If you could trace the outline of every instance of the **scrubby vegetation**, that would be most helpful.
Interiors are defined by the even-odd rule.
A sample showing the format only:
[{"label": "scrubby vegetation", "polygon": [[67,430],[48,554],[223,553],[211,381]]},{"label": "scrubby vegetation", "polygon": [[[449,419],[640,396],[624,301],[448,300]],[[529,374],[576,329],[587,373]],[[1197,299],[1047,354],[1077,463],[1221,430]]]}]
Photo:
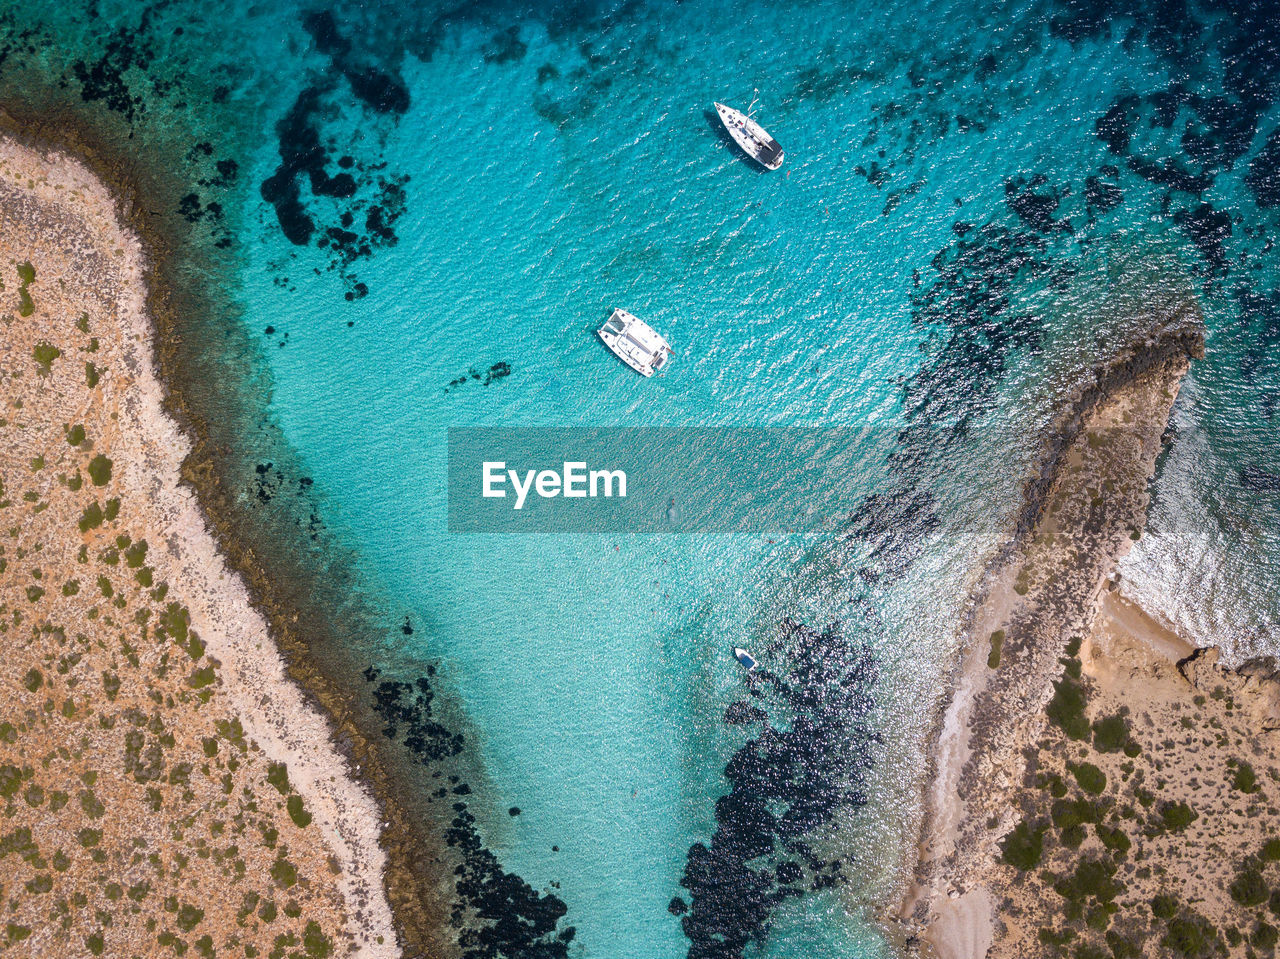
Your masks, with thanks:
[{"label": "scrubby vegetation", "polygon": [[990,651],[988,657],[987,664],[989,668],[994,669],[998,668],[1000,663],[1005,634],[1005,630],[995,630],[990,637]]},{"label": "scrubby vegetation", "polygon": [[1003,856],[1006,862],[1022,871],[1029,871],[1037,867],[1042,859],[1044,826],[1032,827],[1025,821],[1018,824],[1003,843]]},{"label": "scrubby vegetation", "polygon": [[[1234,922],[1217,924],[1200,899],[1182,897],[1182,884],[1172,876],[1164,878],[1160,858],[1150,850],[1200,841],[1202,814],[1184,793],[1171,792],[1171,776],[1158,774],[1162,760],[1145,758],[1167,754],[1170,745],[1163,730],[1154,730],[1157,742],[1142,743],[1126,706],[1103,711],[1091,702],[1093,688],[1079,658],[1081,644],[1074,640],[1067,648],[1046,712],[1050,733],[1043,743],[1033,779],[1039,798],[999,843],[1002,863],[1040,891],[1030,896],[1045,911],[1031,927],[1039,953],[1051,958],[1163,956],[1185,959],[1229,955],[1257,959],[1274,954],[1280,933],[1280,838],[1267,838],[1234,863],[1234,871],[1220,887],[1238,912]],[[1256,803],[1252,814],[1280,818],[1280,811],[1264,805],[1264,778],[1251,762],[1232,758],[1223,771],[1218,794]],[[1216,721],[1183,713],[1191,722],[1178,728],[1217,732]],[[1226,695],[1196,698],[1202,710],[1212,698],[1227,708],[1235,707]],[[1135,897],[1135,889],[1155,889]]]},{"label": "scrubby vegetation", "polygon": [[[21,282],[9,308],[30,319],[0,338],[5,412],[0,423],[8,455],[0,461],[0,777],[0,956],[144,956],[327,959],[341,946],[342,905],[312,813],[280,764],[272,764],[247,736],[224,688],[221,665],[192,626],[182,582],[165,582],[164,544],[157,537],[150,503],[123,482],[142,461],[123,440],[124,387],[102,373],[122,361],[121,333],[110,317],[92,318],[73,297],[76,271],[58,272],[50,257],[39,258],[41,282],[27,256],[8,256]],[[110,293],[111,277],[94,274],[90,303]]]}]

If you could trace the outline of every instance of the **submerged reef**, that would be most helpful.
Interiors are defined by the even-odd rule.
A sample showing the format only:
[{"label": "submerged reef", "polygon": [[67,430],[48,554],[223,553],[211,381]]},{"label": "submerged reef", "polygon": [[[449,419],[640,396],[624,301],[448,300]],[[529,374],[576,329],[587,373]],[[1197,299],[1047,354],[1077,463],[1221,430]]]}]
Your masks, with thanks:
[{"label": "submerged reef", "polygon": [[448,774],[440,764],[461,754],[466,744],[463,736],[451,730],[435,715],[434,667],[428,666],[425,674],[410,681],[387,678],[375,666],[365,670],[364,679],[371,684],[374,708],[383,721],[383,736],[406,749],[414,762],[430,770],[430,781],[438,784],[425,802],[442,807],[439,815],[448,817],[443,838],[457,863],[453,870],[455,889],[450,910],[450,920],[464,959],[494,959],[513,955],[559,959],[568,955],[568,947],[575,937],[575,927],[556,928],[568,909],[563,901],[551,893],[539,893],[520,877],[503,869],[497,857],[484,846],[474,814],[469,809],[466,797],[472,794],[471,786],[456,774]]},{"label": "submerged reef", "polygon": [[689,903],[674,898],[669,908],[677,915],[690,942],[689,959],[728,959],[742,956],[746,947],[765,943],[773,910],[786,899],[833,886],[844,878],[841,860],[824,853],[822,843],[849,812],[865,805],[864,781],[875,736],[869,720],[877,668],[868,646],[846,639],[837,627],[818,631],[788,621],[767,652],[768,661],[785,665],[748,674],[746,696],[728,708],[724,720],[727,725],[752,729],[755,735],[736,751],[723,771],[731,790],[715,803],[716,828],[709,846],[698,842],[690,848],[681,885],[689,891]]}]

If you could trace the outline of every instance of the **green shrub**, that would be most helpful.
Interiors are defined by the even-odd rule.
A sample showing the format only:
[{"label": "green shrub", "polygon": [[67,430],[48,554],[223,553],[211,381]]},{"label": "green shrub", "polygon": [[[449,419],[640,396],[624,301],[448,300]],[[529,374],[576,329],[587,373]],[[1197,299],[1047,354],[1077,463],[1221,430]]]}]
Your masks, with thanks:
[{"label": "green shrub", "polygon": [[1086,916],[1086,924],[1089,928],[1099,932],[1105,932],[1110,925],[1111,917],[1109,912],[1103,906],[1095,906],[1088,910]]},{"label": "green shrub", "polygon": [[1051,807],[1051,816],[1055,825],[1060,829],[1066,829],[1078,824],[1087,823],[1092,824],[1100,821],[1102,812],[1097,803],[1082,797],[1074,800],[1056,800]]},{"label": "green shrub", "polygon": [[1068,944],[1076,937],[1075,931],[1069,928],[1062,929],[1060,932],[1045,928],[1040,928],[1038,932],[1038,938],[1041,943],[1046,945],[1061,946]]},{"label": "green shrub", "polygon": [[1266,882],[1260,871],[1255,867],[1246,867],[1229,886],[1229,892],[1233,900],[1243,906],[1252,907],[1268,901],[1270,891]]},{"label": "green shrub", "polygon": [[1134,942],[1121,936],[1113,930],[1109,930],[1106,934],[1106,941],[1114,959],[1139,959],[1142,955],[1141,947]]},{"label": "green shrub", "polygon": [[1194,821],[1198,818],[1198,814],[1186,802],[1168,802],[1162,805],[1160,813],[1164,828],[1172,832],[1180,832],[1184,830]]},{"label": "green shrub", "polygon": [[1179,904],[1177,899],[1171,894],[1159,894],[1152,899],[1150,903],[1151,911],[1155,917],[1166,920],[1172,919],[1178,912]]},{"label": "green shrub", "polygon": [[990,637],[990,651],[987,663],[989,668],[994,669],[998,668],[1000,662],[1003,643],[1005,636],[1005,630],[997,630],[992,633]]},{"label": "green shrub", "polygon": [[1280,861],[1280,838],[1273,838],[1266,841],[1263,845],[1260,854],[1263,861],[1272,862]]},{"label": "green shrub", "polygon": [[278,790],[282,795],[286,795],[291,789],[285,763],[272,763],[268,764],[267,779],[268,783]]},{"label": "green shrub", "polygon": [[1054,884],[1055,891],[1068,900],[1082,901],[1092,897],[1103,903],[1111,902],[1123,890],[1122,886],[1113,879],[1116,868],[1110,861],[1088,858],[1079,863],[1074,874],[1069,878],[1060,880]]},{"label": "green shrub", "polygon": [[[287,804],[287,810],[290,817],[297,826],[306,827],[312,820],[312,815],[306,811],[301,795],[293,794],[288,797]],[[1037,850],[1036,863],[1039,859],[1039,854]]]},{"label": "green shrub", "polygon": [[175,922],[183,932],[189,932],[204,919],[204,911],[191,904],[183,904],[178,911]]},{"label": "green shrub", "polygon": [[83,443],[86,437],[86,432],[82,424],[77,424],[67,429],[66,434],[66,440],[69,445],[78,446]]},{"label": "green shrub", "polygon": [[1235,789],[1246,794],[1251,794],[1259,790],[1256,774],[1251,765],[1245,761],[1240,761],[1232,778],[1232,784]]},{"label": "green shrub", "polygon": [[273,863],[270,870],[271,877],[284,888],[291,888],[297,881],[296,867],[282,856]]},{"label": "green shrub", "polygon": [[1218,937],[1216,928],[1205,918],[1193,912],[1187,912],[1172,920],[1169,924],[1167,933],[1161,943],[1176,955],[1196,959],[1212,954],[1215,950]]},{"label": "green shrub", "polygon": [[1258,948],[1268,950],[1273,949],[1280,940],[1280,935],[1275,927],[1264,920],[1260,920],[1251,938],[1252,944]]},{"label": "green shrub", "polygon": [[1117,713],[1094,722],[1092,726],[1095,747],[1099,752],[1108,753],[1121,751],[1129,740],[1129,723],[1125,717]]},{"label": "green shrub", "polygon": [[1077,765],[1071,765],[1070,770],[1082,790],[1093,795],[1097,795],[1103,792],[1106,786],[1106,776],[1100,768],[1090,763],[1085,762]]},{"label": "green shrub", "polygon": [[1131,841],[1125,833],[1118,828],[1111,828],[1101,824],[1095,826],[1095,832],[1105,847],[1120,855],[1126,854],[1131,847]]},{"label": "green shrub", "polygon": [[86,532],[91,529],[101,526],[104,516],[101,506],[95,501],[86,507],[78,524],[79,528],[82,533]]},{"label": "green shrub", "polygon": [[36,362],[38,375],[45,377],[50,376],[52,363],[61,356],[61,351],[46,341],[42,341],[33,348],[33,356]]},{"label": "green shrub", "polygon": [[1055,692],[1046,709],[1049,719],[1062,729],[1069,738],[1082,741],[1088,740],[1091,733],[1091,728],[1084,714],[1087,698],[1083,683],[1068,677],[1053,683]]},{"label": "green shrub", "polygon": [[1074,849],[1079,847],[1083,842],[1087,835],[1084,825],[1080,824],[1074,824],[1062,830],[1060,837],[1061,843],[1066,847]]},{"label": "green shrub", "polygon": [[306,956],[310,959],[328,959],[333,953],[333,946],[328,937],[324,935],[319,925],[313,919],[306,924],[303,936],[303,945]]},{"label": "green shrub", "polygon": [[106,485],[111,480],[113,461],[103,454],[99,454],[90,461],[88,468],[88,472],[91,480],[95,486],[101,487]]},{"label": "green shrub", "polygon": [[147,544],[145,540],[140,540],[127,547],[124,551],[124,556],[128,567],[132,569],[137,569],[143,566],[148,548]]},{"label": "green shrub", "polygon": [[22,770],[12,764],[0,765],[0,797],[9,798],[17,795],[21,788],[23,780]]}]

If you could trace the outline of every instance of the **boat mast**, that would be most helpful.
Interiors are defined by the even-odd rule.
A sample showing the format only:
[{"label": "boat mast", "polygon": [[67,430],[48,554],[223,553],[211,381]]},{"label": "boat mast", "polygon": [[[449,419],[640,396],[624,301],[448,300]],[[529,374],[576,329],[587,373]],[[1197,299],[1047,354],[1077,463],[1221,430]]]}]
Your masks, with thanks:
[{"label": "boat mast", "polygon": [[747,114],[748,118],[753,118],[753,111],[758,100],[758,87],[753,90],[753,98],[748,108]]}]

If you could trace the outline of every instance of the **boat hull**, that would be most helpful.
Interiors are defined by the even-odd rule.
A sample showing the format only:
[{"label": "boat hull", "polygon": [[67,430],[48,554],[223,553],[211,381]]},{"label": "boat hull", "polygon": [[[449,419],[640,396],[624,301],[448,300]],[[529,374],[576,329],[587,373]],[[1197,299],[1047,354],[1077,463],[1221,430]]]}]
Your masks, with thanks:
[{"label": "boat hull", "polygon": [[785,156],[779,144],[755,120],[738,110],[716,101],[714,105],[721,121],[735,142],[748,156],[767,169],[776,171],[782,164]]},{"label": "boat hull", "polygon": [[631,368],[647,378],[665,367],[673,352],[668,342],[645,323],[624,310],[615,309],[607,322],[596,332],[610,350]]}]

